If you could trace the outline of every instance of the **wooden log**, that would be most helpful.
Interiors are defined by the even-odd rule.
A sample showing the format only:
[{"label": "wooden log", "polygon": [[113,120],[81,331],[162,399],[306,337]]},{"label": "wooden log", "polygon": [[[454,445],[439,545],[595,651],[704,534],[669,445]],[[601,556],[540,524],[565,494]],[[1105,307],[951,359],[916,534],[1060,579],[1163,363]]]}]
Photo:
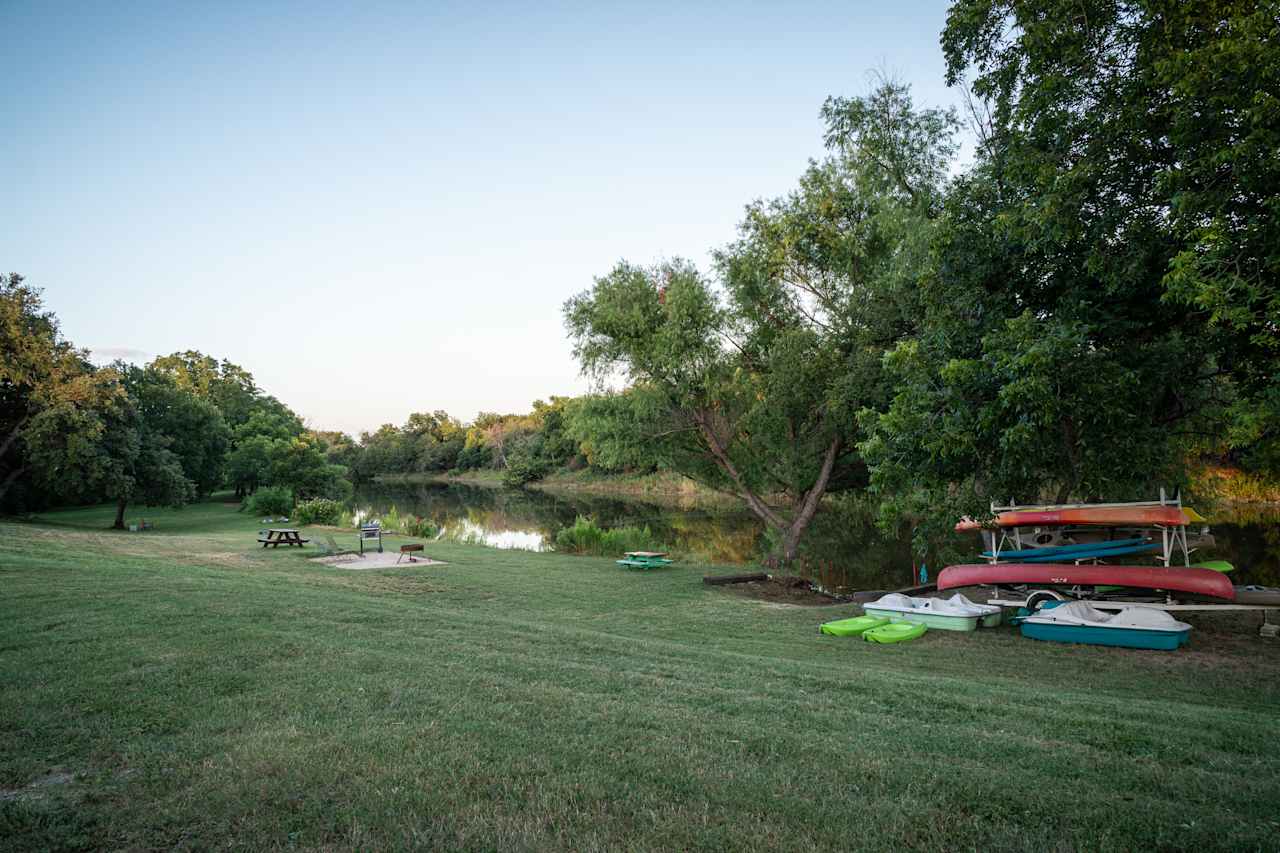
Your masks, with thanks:
[{"label": "wooden log", "polygon": [[936,592],[936,584],[932,583],[893,590],[868,590],[855,592],[847,596],[848,600],[857,603],[861,603],[877,600],[883,596],[892,592],[910,596],[919,596],[927,593]]},{"label": "wooden log", "polygon": [[760,572],[758,573],[752,573],[732,575],[704,576],[703,581],[706,585],[724,585],[740,583],[768,581],[769,577],[768,573]]}]

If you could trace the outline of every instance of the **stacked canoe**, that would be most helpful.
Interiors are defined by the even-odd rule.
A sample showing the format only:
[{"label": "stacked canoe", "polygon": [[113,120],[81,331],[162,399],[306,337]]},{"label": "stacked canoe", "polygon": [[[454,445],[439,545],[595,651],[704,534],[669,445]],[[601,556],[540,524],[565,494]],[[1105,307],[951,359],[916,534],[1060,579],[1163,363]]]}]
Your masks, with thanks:
[{"label": "stacked canoe", "polygon": [[[1205,521],[1196,511],[1165,500],[1162,493],[1161,501],[1126,504],[1004,507],[987,523],[966,518],[956,525],[957,531],[983,531],[987,548],[980,557],[987,562],[950,566],[939,573],[939,590],[975,585],[1038,586],[1094,594],[1112,588],[1231,600],[1235,590],[1224,574],[1232,568],[1221,561],[1192,566],[1189,561],[1186,529],[1190,523]],[[1116,559],[1154,554],[1159,566],[1115,564]],[[1181,548],[1184,566],[1172,566],[1175,548]]]},{"label": "stacked canoe", "polygon": [[[994,519],[982,522],[967,518],[956,525],[957,531],[982,531],[986,548],[980,556],[985,562],[949,566],[939,574],[939,590],[979,585],[1029,590],[1026,610],[1017,620],[1025,636],[1048,640],[1148,648],[1176,648],[1185,642],[1190,628],[1159,609],[1128,601],[1117,614],[1107,614],[1080,599],[1113,599],[1233,601],[1236,591],[1225,574],[1233,568],[1223,561],[1190,565],[1187,527],[1206,520],[1179,500],[1167,501],[1162,492],[1160,501],[1123,504],[992,508]],[[1115,564],[1116,559],[1152,555],[1158,565]],[[1212,541],[1205,526],[1200,530],[1201,542]],[[1181,550],[1182,567],[1174,564],[1175,553]]]}]

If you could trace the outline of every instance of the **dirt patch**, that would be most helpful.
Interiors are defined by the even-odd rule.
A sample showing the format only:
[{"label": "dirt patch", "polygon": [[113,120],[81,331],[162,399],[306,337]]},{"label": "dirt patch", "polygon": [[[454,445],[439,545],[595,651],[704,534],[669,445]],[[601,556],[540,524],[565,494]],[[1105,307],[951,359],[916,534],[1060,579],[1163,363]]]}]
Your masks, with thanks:
[{"label": "dirt patch", "polygon": [[725,585],[717,588],[738,596],[778,604],[786,604],[804,606],[824,606],[843,603],[842,599],[817,590],[809,580],[794,576],[776,575],[765,581],[756,581]]},{"label": "dirt patch", "polygon": [[[1178,651],[1183,663],[1214,668],[1227,667],[1257,675],[1268,674],[1273,678],[1280,673],[1280,638],[1259,637],[1259,629],[1264,622],[1263,611],[1224,611],[1219,613],[1187,612],[1172,612],[1174,618],[1192,625],[1190,643]],[[1270,610],[1269,621],[1276,622],[1278,613]]]},{"label": "dirt patch", "polygon": [[448,565],[444,562],[433,560],[424,556],[413,557],[403,556],[397,552],[371,552],[363,555],[351,554],[328,557],[312,558],[310,562],[323,564],[337,568],[355,570],[394,568],[405,568]]}]

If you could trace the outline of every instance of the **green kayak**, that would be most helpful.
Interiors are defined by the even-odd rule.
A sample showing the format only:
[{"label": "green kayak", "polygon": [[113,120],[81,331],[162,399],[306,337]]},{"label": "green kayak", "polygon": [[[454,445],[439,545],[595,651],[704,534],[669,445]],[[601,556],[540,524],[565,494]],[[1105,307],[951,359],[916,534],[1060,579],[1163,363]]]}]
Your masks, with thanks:
[{"label": "green kayak", "polygon": [[1234,565],[1228,561],[1222,560],[1214,560],[1212,561],[1207,561],[1190,564],[1194,568],[1205,568],[1224,573],[1228,573],[1234,571]]},{"label": "green kayak", "polygon": [[913,640],[925,634],[927,629],[924,624],[905,622],[897,622],[867,630],[862,635],[866,641],[883,644],[898,643]]},{"label": "green kayak", "polygon": [[826,623],[820,625],[820,633],[836,636],[856,636],[870,629],[879,627],[889,623],[889,618],[865,615]]}]

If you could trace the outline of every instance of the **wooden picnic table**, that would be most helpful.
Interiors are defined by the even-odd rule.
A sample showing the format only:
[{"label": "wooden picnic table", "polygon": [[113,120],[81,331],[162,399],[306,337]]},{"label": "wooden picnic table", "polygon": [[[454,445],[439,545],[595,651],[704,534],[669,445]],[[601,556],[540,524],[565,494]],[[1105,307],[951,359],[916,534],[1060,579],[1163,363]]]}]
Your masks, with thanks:
[{"label": "wooden picnic table", "polygon": [[269,546],[275,548],[282,544],[289,546],[295,545],[301,547],[310,540],[300,538],[300,532],[295,529],[289,529],[271,528],[265,532],[265,537],[260,534],[258,540],[264,549]]}]

